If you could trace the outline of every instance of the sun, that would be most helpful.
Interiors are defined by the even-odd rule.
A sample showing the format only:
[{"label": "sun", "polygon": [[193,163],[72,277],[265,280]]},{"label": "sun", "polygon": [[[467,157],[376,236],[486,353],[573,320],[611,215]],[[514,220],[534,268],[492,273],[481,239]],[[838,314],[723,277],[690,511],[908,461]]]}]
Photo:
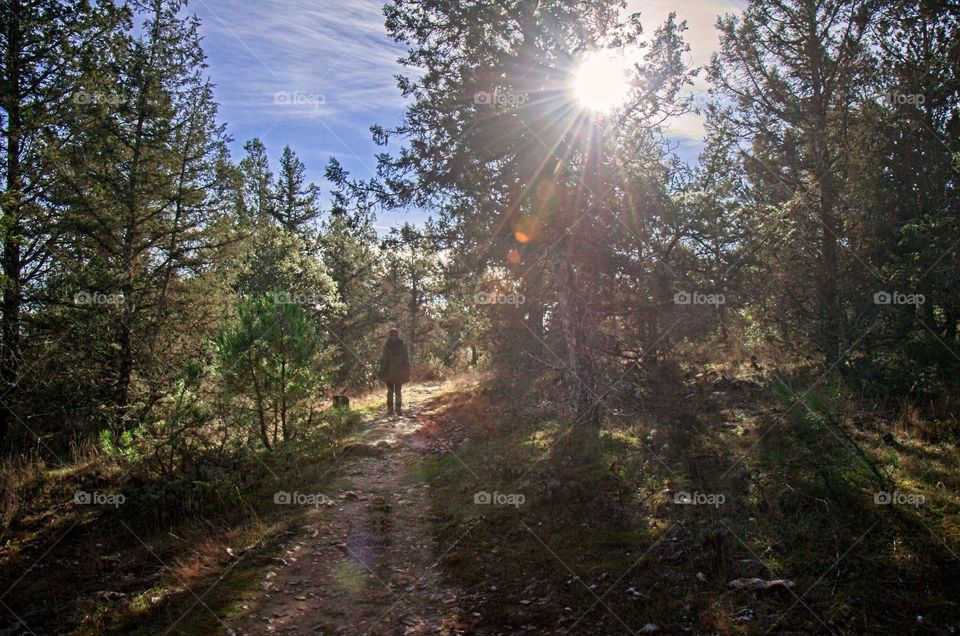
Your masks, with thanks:
[{"label": "sun", "polygon": [[624,59],[609,51],[602,51],[589,54],[583,58],[575,73],[573,88],[575,96],[583,107],[601,113],[609,112],[626,100],[629,91],[628,76],[628,64]]}]

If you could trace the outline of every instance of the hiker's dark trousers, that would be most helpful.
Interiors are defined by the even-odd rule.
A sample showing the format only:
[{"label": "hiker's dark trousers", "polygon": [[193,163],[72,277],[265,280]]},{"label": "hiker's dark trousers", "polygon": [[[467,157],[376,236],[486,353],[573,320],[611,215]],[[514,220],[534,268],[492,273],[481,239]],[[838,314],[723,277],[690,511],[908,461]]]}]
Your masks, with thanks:
[{"label": "hiker's dark trousers", "polygon": [[388,411],[401,410],[402,408],[402,392],[401,394],[402,384],[387,384],[387,405]]}]

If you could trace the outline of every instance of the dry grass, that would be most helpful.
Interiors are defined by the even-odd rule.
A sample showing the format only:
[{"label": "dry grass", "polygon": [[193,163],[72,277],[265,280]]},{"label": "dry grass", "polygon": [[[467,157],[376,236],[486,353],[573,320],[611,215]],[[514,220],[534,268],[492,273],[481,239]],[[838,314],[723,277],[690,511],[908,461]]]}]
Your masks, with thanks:
[{"label": "dry grass", "polygon": [[0,526],[3,530],[0,534],[0,540],[5,539],[10,525],[24,511],[24,506],[29,504],[44,476],[45,464],[36,453],[25,453],[18,455],[9,456],[0,460]]}]

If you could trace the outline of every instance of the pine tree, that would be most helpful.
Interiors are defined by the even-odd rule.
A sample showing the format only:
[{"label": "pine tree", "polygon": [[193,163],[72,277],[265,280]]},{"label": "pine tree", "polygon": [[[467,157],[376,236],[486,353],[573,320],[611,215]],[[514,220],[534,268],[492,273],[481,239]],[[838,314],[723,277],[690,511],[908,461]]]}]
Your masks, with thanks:
[{"label": "pine tree", "polygon": [[220,376],[228,395],[244,399],[252,406],[241,409],[254,414],[253,429],[265,448],[272,448],[281,441],[287,442],[293,439],[297,428],[310,424],[323,382],[324,356],[322,334],[306,309],[294,303],[279,303],[268,297],[243,299],[239,304],[236,319],[227,325],[216,341],[216,357]]},{"label": "pine tree", "polygon": [[815,317],[810,335],[829,365],[835,362],[858,334],[850,333],[846,308],[850,295],[842,284],[851,274],[851,265],[858,266],[844,251],[849,229],[843,196],[849,164],[847,152],[851,139],[847,123],[858,100],[857,87],[869,81],[870,66],[866,38],[875,4],[865,0],[753,0],[740,16],[728,15],[720,20],[721,48],[715,56],[709,73],[719,95],[733,103],[727,119],[738,134],[753,141],[751,173],[753,178],[769,183],[774,195],[770,204],[791,212],[770,238],[771,246],[779,243],[778,237],[788,237],[802,260],[789,266],[804,273],[810,283],[797,281],[803,292],[795,295],[796,312]]},{"label": "pine tree", "polygon": [[[594,431],[602,416],[603,375],[597,351],[608,349],[602,326],[620,311],[615,296],[604,296],[618,281],[614,266],[624,241],[623,222],[630,222],[631,197],[644,191],[630,186],[630,178],[653,173],[661,174],[662,144],[656,144],[658,118],[684,109],[678,92],[690,78],[683,62],[683,26],[672,18],[647,41],[644,61],[633,68],[630,99],[616,123],[591,118],[571,102],[567,89],[578,60],[569,52],[641,45],[639,17],[621,18],[625,4],[593,1],[522,3],[507,7],[498,2],[424,4],[401,0],[386,5],[388,32],[411,49],[403,63],[424,71],[399,82],[404,95],[414,100],[395,131],[374,127],[374,138],[382,144],[395,135],[410,145],[395,157],[382,156],[377,183],[356,185],[361,201],[371,197],[386,205],[435,205],[443,209],[443,222],[455,230],[457,256],[472,269],[487,272],[493,284],[515,287],[542,306],[553,306],[545,344],[558,353],[579,422]],[[544,327],[544,311],[513,311],[522,326],[518,333],[535,333]],[[482,93],[516,96],[517,105],[507,102],[489,105],[475,97]],[[655,206],[667,182],[651,192],[651,214],[666,208]],[[449,35],[453,46],[438,46]]]},{"label": "pine tree", "polygon": [[273,175],[270,169],[266,147],[258,137],[247,142],[243,147],[247,154],[240,162],[240,167],[244,182],[241,214],[246,218],[262,221],[275,216],[275,197],[272,188]]},{"label": "pine tree", "polygon": [[18,391],[21,361],[21,315],[27,289],[45,267],[50,239],[48,193],[52,177],[49,165],[56,150],[45,133],[59,122],[64,108],[70,100],[85,97],[77,93],[76,78],[88,61],[89,52],[109,41],[127,14],[110,3],[91,4],[85,1],[11,0],[0,5],[0,21],[3,31],[0,35],[0,103],[3,140],[0,155],[4,182],[0,205],[3,211],[2,237],[3,245],[2,354],[0,358],[0,446],[4,442],[11,422]]},{"label": "pine tree", "polygon": [[316,219],[319,214],[317,199],[318,194],[316,185],[306,183],[304,165],[289,146],[285,146],[280,159],[280,168],[274,188],[276,201],[274,211],[275,219],[291,232],[302,231],[305,225]]},{"label": "pine tree", "polygon": [[341,209],[334,209],[324,223],[319,236],[323,262],[336,288],[336,302],[329,315],[325,316],[325,325],[329,331],[336,349],[337,375],[337,386],[364,386],[377,371],[372,367],[377,358],[379,344],[371,338],[371,334],[390,317],[384,269],[384,255],[378,247],[378,239],[369,216],[354,214]]},{"label": "pine tree", "polygon": [[[210,233],[223,206],[211,197],[225,173],[220,169],[225,151],[222,125],[216,124],[216,106],[209,83],[202,77],[204,58],[194,18],[180,18],[183,0],[153,0],[135,5],[146,14],[142,37],[127,37],[107,52],[110,63],[91,70],[83,77],[84,89],[107,97],[78,103],[69,116],[70,135],[63,139],[63,156],[59,166],[60,187],[58,193],[65,211],[60,226],[62,244],[58,253],[64,271],[59,282],[68,288],[113,294],[119,299],[111,320],[108,343],[115,409],[114,426],[121,427],[135,397],[131,393],[136,381],[141,410],[133,415],[139,420],[163,386],[150,377],[159,370],[158,354],[164,326],[169,319],[173,287],[183,278],[199,272],[221,240]],[[99,306],[82,304],[76,311],[102,319]]]}]

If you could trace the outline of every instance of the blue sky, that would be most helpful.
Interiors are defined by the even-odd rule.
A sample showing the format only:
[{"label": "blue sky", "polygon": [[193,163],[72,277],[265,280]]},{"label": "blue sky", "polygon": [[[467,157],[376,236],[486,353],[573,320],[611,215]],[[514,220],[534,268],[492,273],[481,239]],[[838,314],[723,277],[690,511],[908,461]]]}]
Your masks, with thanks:
[{"label": "blue sky", "polygon": [[[382,0],[193,0],[187,9],[202,19],[201,33],[217,98],[221,106],[220,115],[234,141],[231,147],[235,160],[243,156],[242,143],[256,136],[264,140],[273,161],[278,157],[284,145],[289,144],[307,165],[309,177],[324,188],[323,168],[333,155],[355,176],[368,177],[374,169],[374,154],[381,150],[370,141],[369,126],[375,122],[390,127],[398,121],[404,106],[394,76],[404,70],[396,61],[405,50],[387,37],[383,23]],[[692,48],[690,62],[697,67],[705,63],[716,46],[715,22],[719,14],[738,11],[745,0],[630,0],[629,11],[640,11],[648,34],[673,10],[691,26],[686,37]],[[701,146],[702,128],[698,118],[692,115],[672,124],[672,136],[680,143],[684,158],[693,159]],[[404,217],[400,214],[384,216],[379,223],[389,226]],[[694,90],[702,91],[706,87],[701,78]]]}]

